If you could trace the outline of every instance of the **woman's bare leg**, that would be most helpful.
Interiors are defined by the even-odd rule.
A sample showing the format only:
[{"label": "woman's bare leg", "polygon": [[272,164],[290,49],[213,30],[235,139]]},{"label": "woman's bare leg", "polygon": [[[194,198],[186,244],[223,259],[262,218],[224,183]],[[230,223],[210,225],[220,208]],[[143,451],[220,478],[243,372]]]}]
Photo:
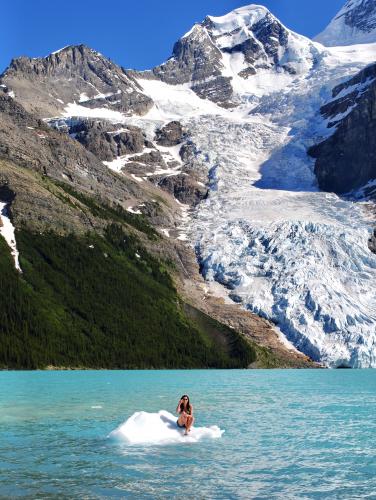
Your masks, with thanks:
[{"label": "woman's bare leg", "polygon": [[188,433],[190,431],[194,421],[194,417],[192,416],[187,416],[186,429],[186,433]]}]

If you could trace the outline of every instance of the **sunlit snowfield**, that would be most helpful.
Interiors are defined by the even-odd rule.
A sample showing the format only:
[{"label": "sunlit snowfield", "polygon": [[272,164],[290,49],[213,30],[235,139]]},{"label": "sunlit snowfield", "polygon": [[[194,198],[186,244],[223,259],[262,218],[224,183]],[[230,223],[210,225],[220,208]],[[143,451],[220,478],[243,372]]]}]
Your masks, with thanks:
[{"label": "sunlit snowfield", "polygon": [[[344,370],[330,371],[194,371],[45,372],[0,372],[0,498],[22,497],[33,498],[173,498],[184,495],[194,498],[373,498],[376,490],[376,372]],[[162,409],[174,413],[178,398],[185,392],[192,396],[198,427],[216,425],[226,431],[221,438],[203,438],[197,442],[187,441],[156,445],[132,445],[120,440],[109,439],[107,435],[137,411],[157,412]]]}]

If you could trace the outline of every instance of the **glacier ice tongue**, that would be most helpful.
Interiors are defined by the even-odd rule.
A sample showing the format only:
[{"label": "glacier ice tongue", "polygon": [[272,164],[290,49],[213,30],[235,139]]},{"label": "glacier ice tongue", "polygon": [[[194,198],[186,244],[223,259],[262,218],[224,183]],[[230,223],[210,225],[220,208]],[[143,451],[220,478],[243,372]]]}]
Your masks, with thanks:
[{"label": "glacier ice tongue", "polygon": [[373,347],[376,318],[376,302],[372,284],[376,274],[376,260],[362,243],[367,237],[367,231],[355,231],[351,235],[342,228],[334,225],[301,221],[286,221],[261,224],[249,223],[239,220],[229,222],[214,233],[208,233],[200,244],[203,273],[207,278],[217,280],[233,290],[232,294],[250,310],[275,321],[296,347],[313,358],[333,366],[349,363],[353,366],[374,365],[376,361]]},{"label": "glacier ice tongue", "polygon": [[291,130],[255,116],[246,123],[205,116],[189,122],[192,139],[207,157],[209,165],[216,165],[216,190],[212,190],[208,199],[199,206],[192,221],[190,235],[196,246],[204,276],[209,280],[216,280],[231,290],[230,296],[251,310],[275,322],[286,336],[298,349],[330,366],[376,366],[375,346],[376,300],[373,285],[376,275],[376,256],[370,253],[367,243],[370,226],[361,206],[342,199],[333,194],[318,191],[312,171],[312,160],[308,158],[303,147],[304,136],[290,135]]},{"label": "glacier ice tongue", "polygon": [[[216,183],[207,200],[201,203],[194,214],[189,233],[196,247],[204,276],[209,280],[215,280],[228,287],[230,297],[247,308],[275,322],[290,341],[300,350],[329,366],[343,366],[361,367],[376,366],[376,296],[373,283],[376,277],[376,256],[370,253],[367,243],[372,222],[364,210],[363,206],[318,190],[313,172],[313,160],[306,155],[307,146],[321,135],[319,110],[322,99],[330,95],[328,91],[342,72],[350,72],[347,53],[343,53],[344,64],[332,60],[343,56],[337,50],[324,57],[320,67],[306,80],[297,77],[291,85],[260,97],[246,118],[239,110],[231,115],[191,117],[188,122],[192,140],[208,163],[208,173],[215,165]],[[354,60],[354,73],[362,63]]]}]

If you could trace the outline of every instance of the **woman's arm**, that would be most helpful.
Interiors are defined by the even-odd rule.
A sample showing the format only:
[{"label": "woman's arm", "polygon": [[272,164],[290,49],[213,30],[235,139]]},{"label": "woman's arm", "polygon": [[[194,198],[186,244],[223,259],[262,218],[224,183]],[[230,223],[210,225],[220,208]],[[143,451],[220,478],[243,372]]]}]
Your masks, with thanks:
[{"label": "woman's arm", "polygon": [[191,403],[190,408],[191,412],[191,416],[193,416],[193,406]]},{"label": "woman's arm", "polygon": [[180,400],[178,404],[176,409],[176,413],[180,414],[181,412],[180,408],[181,404],[182,401]]}]

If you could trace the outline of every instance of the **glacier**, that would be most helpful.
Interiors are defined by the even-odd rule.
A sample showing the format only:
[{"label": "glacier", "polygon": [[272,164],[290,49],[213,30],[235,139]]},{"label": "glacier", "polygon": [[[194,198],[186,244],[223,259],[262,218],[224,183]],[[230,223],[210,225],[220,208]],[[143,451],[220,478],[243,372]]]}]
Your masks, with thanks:
[{"label": "glacier", "polygon": [[232,47],[251,35],[247,27],[251,19],[259,20],[266,9],[250,5],[221,18],[210,18],[212,35],[222,55],[222,75],[230,78],[239,106],[226,109],[193,93],[190,83],[173,85],[155,79],[137,78],[145,94],[153,99],[155,105],[143,116],[120,116],[102,108],[88,109],[74,103],[67,106],[65,116],[105,116],[119,123],[138,125],[153,140],[155,129],[173,120],[179,120],[186,128],[189,140],[195,147],[194,169],[206,172],[209,196],[193,209],[185,210],[180,237],[195,249],[202,273],[208,282],[223,285],[227,297],[273,322],[288,340],[299,350],[330,367],[376,367],[376,295],[374,289],[376,274],[376,256],[368,249],[368,239],[375,221],[367,201],[359,201],[319,191],[313,170],[314,162],[307,154],[307,148],[318,143],[333,132],[319,112],[321,106],[330,100],[333,87],[348,79],[375,59],[376,43],[337,47],[326,47],[288,30],[288,40],[279,52],[279,65],[257,68],[257,73],[248,78],[242,78],[239,73],[248,66],[241,52],[232,52]]},{"label": "glacier", "polygon": [[[230,297],[248,309],[274,322],[299,350],[329,366],[349,366],[353,367],[376,366],[376,298],[373,287],[376,276],[376,256],[370,253],[367,242],[374,218],[366,210],[366,203],[357,203],[318,190],[313,172],[313,160],[306,155],[307,147],[331,133],[318,111],[321,104],[330,98],[330,90],[337,82],[362,68],[372,57],[373,45],[368,51],[344,48],[324,52],[319,66],[308,74],[288,78],[283,74],[265,72],[249,85],[248,93],[242,95],[244,105],[233,111],[220,110],[209,114],[206,100],[201,114],[196,109],[181,114],[180,119],[190,131],[190,139],[200,152],[197,157],[198,168],[206,164],[209,180],[210,196],[191,212],[186,230],[199,258],[203,275],[224,285]],[[159,82],[140,81],[145,91],[157,103],[161,121],[175,118],[192,96],[180,102],[182,94]]]}]

